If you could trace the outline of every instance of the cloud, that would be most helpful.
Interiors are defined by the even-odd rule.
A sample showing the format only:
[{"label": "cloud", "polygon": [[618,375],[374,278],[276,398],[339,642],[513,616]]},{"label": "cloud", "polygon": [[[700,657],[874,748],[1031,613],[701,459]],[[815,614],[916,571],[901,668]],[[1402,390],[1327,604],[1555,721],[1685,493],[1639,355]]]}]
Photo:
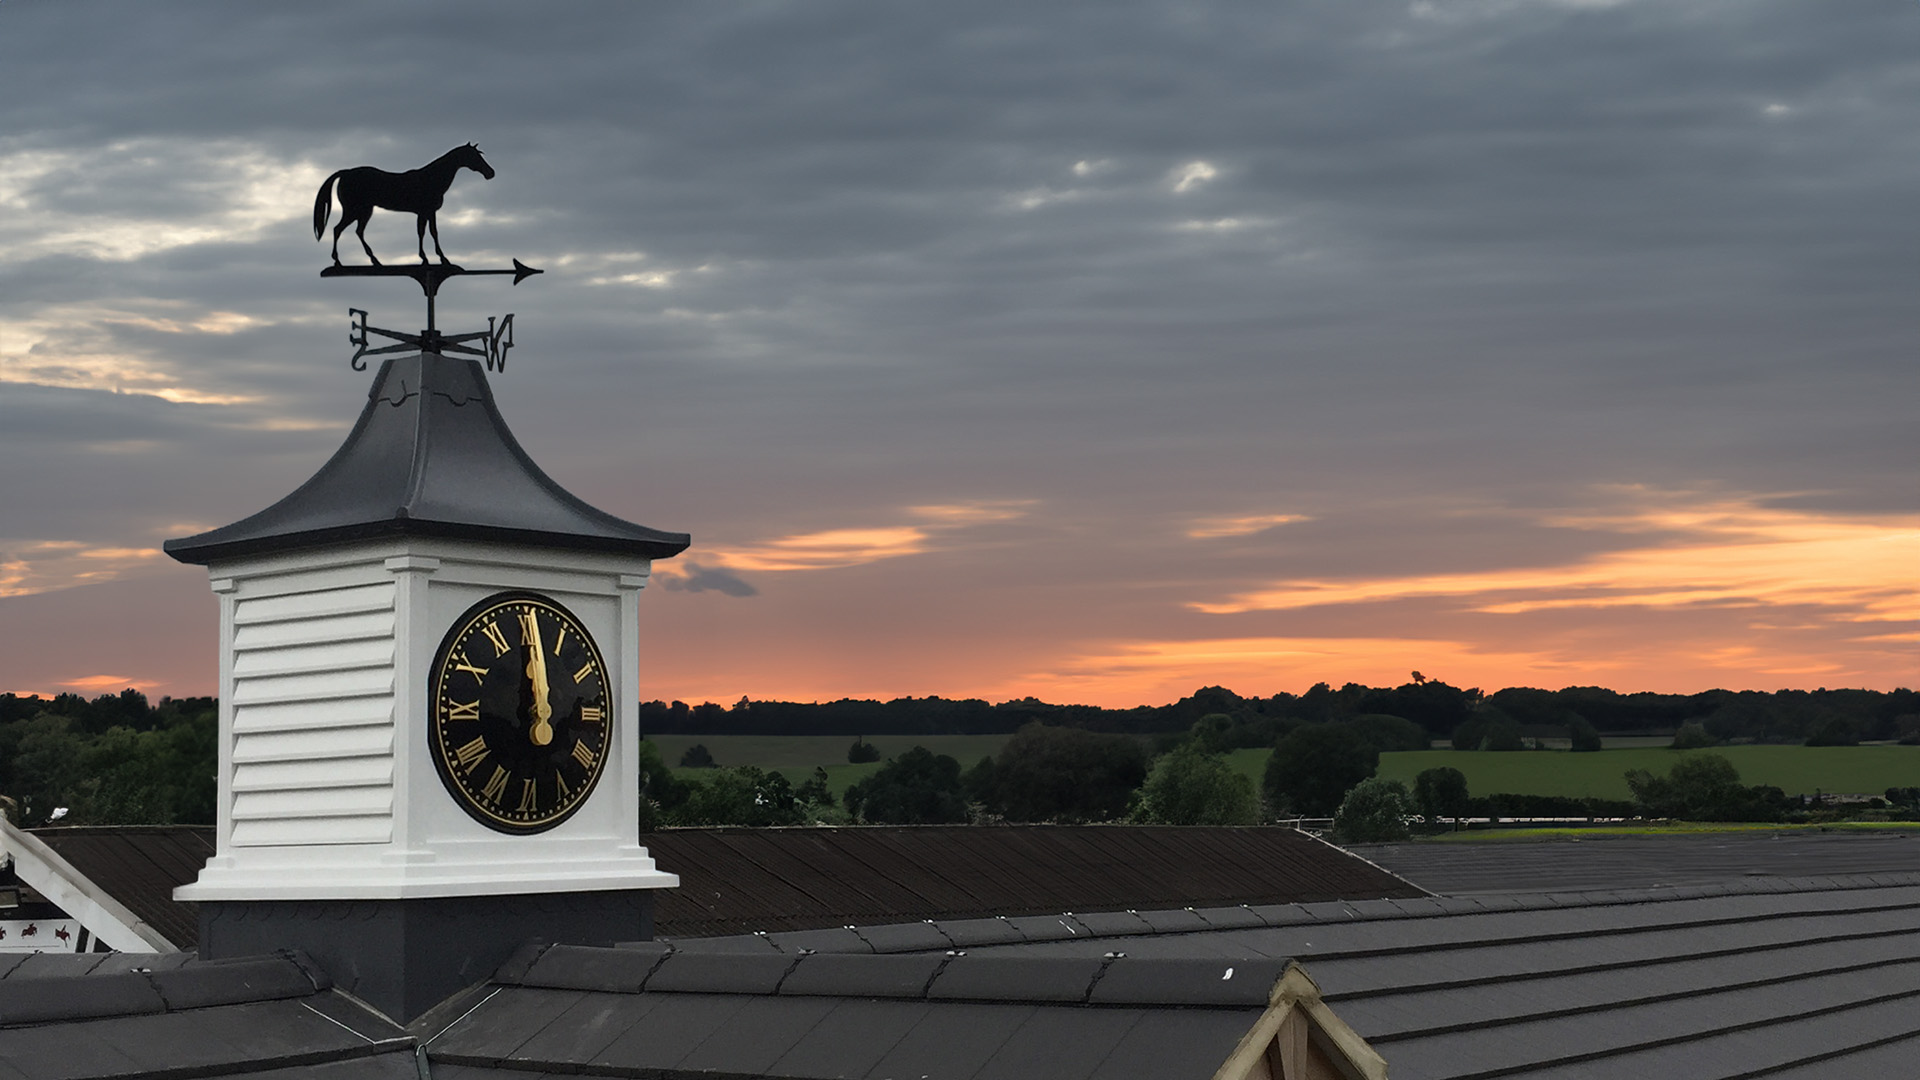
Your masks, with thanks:
[{"label": "cloud", "polygon": [[1208,161],[1196,160],[1176,168],[1170,175],[1169,179],[1176,193],[1185,193],[1215,179],[1218,175],[1218,169]]},{"label": "cloud", "polygon": [[1251,535],[1282,525],[1310,520],[1306,515],[1294,514],[1262,514],[1201,518],[1191,522],[1185,534],[1191,539],[1210,539]]},{"label": "cloud", "polygon": [[1494,614],[1515,614],[1556,609],[1640,608],[1657,610],[1691,606],[1810,607],[1826,609],[1829,618],[1864,622],[1920,618],[1920,515],[1845,515],[1768,507],[1750,499],[1700,503],[1666,493],[1650,505],[1622,513],[1541,515],[1541,524],[1649,538],[1645,546],[1625,546],[1564,565],[1401,576],[1285,580],[1223,600],[1193,602],[1194,610],[1220,615],[1445,596],[1463,610]]},{"label": "cloud", "polygon": [[684,572],[656,570],[656,578],[665,589],[695,593],[713,591],[732,597],[741,598],[758,595],[758,589],[744,579],[724,568],[705,566],[695,562],[688,562],[681,568]]}]

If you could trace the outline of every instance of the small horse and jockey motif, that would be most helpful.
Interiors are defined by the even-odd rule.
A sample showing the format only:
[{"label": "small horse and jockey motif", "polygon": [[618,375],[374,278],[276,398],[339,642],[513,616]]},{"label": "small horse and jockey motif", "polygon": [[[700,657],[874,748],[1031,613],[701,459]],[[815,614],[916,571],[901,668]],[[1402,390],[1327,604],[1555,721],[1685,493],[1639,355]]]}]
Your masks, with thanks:
[{"label": "small horse and jockey motif", "polygon": [[431,231],[441,264],[450,263],[440,245],[436,216],[458,170],[471,169],[490,181],[496,173],[473,142],[453,149],[423,167],[398,174],[368,166],[340,170],[329,176],[319,189],[314,210],[314,231],[316,240],[322,239],[336,192],[341,206],[342,216],[333,231],[332,261],[339,266],[338,243],[341,234],[350,223],[373,265],[381,265],[363,234],[375,207],[415,214],[421,264],[429,262],[424,250],[425,235]]}]

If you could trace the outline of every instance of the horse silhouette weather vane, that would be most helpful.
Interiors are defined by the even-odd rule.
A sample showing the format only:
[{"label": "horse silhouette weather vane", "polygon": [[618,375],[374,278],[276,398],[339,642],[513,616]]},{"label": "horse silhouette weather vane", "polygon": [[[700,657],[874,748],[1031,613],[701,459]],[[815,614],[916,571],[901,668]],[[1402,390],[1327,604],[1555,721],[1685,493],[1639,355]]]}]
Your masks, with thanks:
[{"label": "horse silhouette weather vane", "polygon": [[[495,174],[476,145],[469,143],[449,151],[423,167],[398,174],[366,166],[336,171],[321,184],[314,207],[315,240],[321,240],[336,197],[342,214],[333,231],[332,265],[320,271],[322,277],[410,277],[421,285],[427,301],[427,327],[417,335],[368,326],[366,310],[351,307],[349,343],[358,347],[349,363],[355,371],[365,370],[364,357],[414,350],[433,354],[456,353],[484,358],[488,370],[504,371],[506,354],[513,346],[513,314],[488,318],[489,330],[447,335],[438,332],[435,305],[440,285],[449,278],[465,275],[512,275],[513,285],[541,271],[514,259],[512,268],[469,270],[451,262],[442,250],[436,216],[458,171],[467,168],[490,180]],[[363,234],[375,208],[415,214],[420,263],[416,265],[387,265],[380,262]],[[372,265],[343,265],[338,254],[339,236],[351,224]],[[439,263],[430,263],[424,251],[424,240],[431,231]],[[369,348],[369,333],[393,340],[398,344]],[[481,342],[484,348],[475,348],[467,342]]]}]

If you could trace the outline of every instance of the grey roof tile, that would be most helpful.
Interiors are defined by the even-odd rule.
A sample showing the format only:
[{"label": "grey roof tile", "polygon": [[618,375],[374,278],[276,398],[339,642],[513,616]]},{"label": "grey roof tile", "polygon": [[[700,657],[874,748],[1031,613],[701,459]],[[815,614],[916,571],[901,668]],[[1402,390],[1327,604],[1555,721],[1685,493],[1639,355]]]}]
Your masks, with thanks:
[{"label": "grey roof tile", "polygon": [[1092,931],[1072,915],[1062,913],[1056,915],[1022,916],[1008,917],[1007,922],[1028,941],[1043,941],[1073,939],[1091,935]]},{"label": "grey roof tile", "polygon": [[936,924],[941,933],[952,942],[954,947],[965,949],[979,946],[1026,941],[1025,935],[1005,918],[985,918],[962,920],[937,920]]},{"label": "grey roof tile", "polygon": [[1172,910],[1143,910],[1136,913],[1145,922],[1154,933],[1181,933],[1198,931],[1208,929],[1209,924],[1194,911],[1190,909],[1176,909]]},{"label": "grey roof tile", "polygon": [[1082,1002],[1107,961],[1097,957],[1036,957],[1014,954],[957,956],[942,969],[929,988],[928,998],[939,1000]]},{"label": "grey roof tile", "polygon": [[686,953],[783,954],[783,950],[766,934],[746,934],[707,938],[664,938],[660,940],[670,945],[675,952]]},{"label": "grey roof tile", "polygon": [[145,974],[128,972],[82,978],[22,978],[0,981],[0,1027],[97,1017],[162,1012],[166,1003]]},{"label": "grey roof tile", "polygon": [[684,1071],[759,1076],[781,1059],[832,1011],[834,1002],[821,998],[781,998],[750,999],[736,1012],[729,1016],[707,1039],[693,1048],[676,1066]]},{"label": "grey roof tile", "polygon": [[776,1076],[817,1077],[835,1076],[856,1077],[867,1075],[900,1041],[934,1010],[923,1001],[829,999],[830,1011],[771,1065],[768,1072]]},{"label": "grey roof tile", "polygon": [[513,1050],[514,1057],[526,1060],[550,1062],[578,1062],[591,1060],[617,1039],[643,1021],[663,998],[660,994],[604,993],[587,993],[558,1014]]},{"label": "grey roof tile", "polygon": [[1227,907],[1212,907],[1195,909],[1195,914],[1205,922],[1209,928],[1220,930],[1263,926],[1267,924],[1245,904]]},{"label": "grey roof tile", "polygon": [[1152,925],[1136,913],[1119,911],[1109,912],[1074,913],[1075,919],[1096,937],[1111,937],[1152,933]]},{"label": "grey roof tile", "polygon": [[1285,970],[1286,961],[1274,960],[1145,959],[1132,956],[1115,960],[1095,984],[1089,1000],[1092,1004],[1109,1005],[1157,1004],[1265,1007],[1272,989]]},{"label": "grey roof tile", "polygon": [[556,945],[545,950],[516,982],[525,986],[578,990],[629,993],[638,992],[654,972],[664,966],[673,954],[615,948]]},{"label": "grey roof tile", "polygon": [[757,954],[676,952],[665,959],[647,981],[647,989],[651,991],[751,994],[773,994],[785,976],[800,958],[778,953]]},{"label": "grey roof tile", "polygon": [[1089,1080],[1165,1080],[1175,1077],[1210,1077],[1222,1066],[1259,1015],[1240,1010],[1182,1009],[1145,1011],[1136,1024],[1126,1031],[1097,1064]]},{"label": "grey roof tile", "polygon": [[1001,1048],[1038,1008],[1032,1005],[950,1003],[929,1009],[865,1074],[871,1080],[927,1076],[937,1071],[948,1077],[967,1078],[976,1076],[988,1060]]},{"label": "grey roof tile", "polygon": [[807,950],[824,953],[873,953],[872,946],[854,929],[849,927],[827,929],[779,932],[767,935],[765,941],[781,952],[792,954]]},{"label": "grey roof tile", "polygon": [[881,955],[819,953],[804,957],[780,985],[781,996],[817,996],[915,998],[922,996],[937,971],[949,961],[947,955],[926,953]]},{"label": "grey roof tile", "polygon": [[197,963],[146,975],[171,1010],[312,995],[331,986],[321,974],[319,983],[301,965],[286,957],[259,957]]},{"label": "grey roof tile", "polygon": [[521,987],[507,987],[492,995],[433,1038],[430,1044],[430,1050],[482,1058],[504,1058],[536,1035],[555,1019],[586,997],[585,991]]},{"label": "grey roof tile", "polygon": [[944,950],[952,947],[952,942],[931,922],[922,922],[859,927],[857,933],[876,952],[884,953],[935,950]]},{"label": "grey roof tile", "polygon": [[1102,1055],[1087,1051],[1116,1044],[1147,1015],[1135,1009],[1036,1008],[1024,1024],[1015,1029],[974,1075],[979,1080],[1030,1080],[1039,1076],[1055,1080],[1085,1080],[1097,1069]]},{"label": "grey roof tile", "polygon": [[697,994],[647,995],[657,998],[642,1023],[635,1025],[593,1056],[584,1064],[627,1069],[671,1069],[716,1032],[753,998],[743,995]]}]

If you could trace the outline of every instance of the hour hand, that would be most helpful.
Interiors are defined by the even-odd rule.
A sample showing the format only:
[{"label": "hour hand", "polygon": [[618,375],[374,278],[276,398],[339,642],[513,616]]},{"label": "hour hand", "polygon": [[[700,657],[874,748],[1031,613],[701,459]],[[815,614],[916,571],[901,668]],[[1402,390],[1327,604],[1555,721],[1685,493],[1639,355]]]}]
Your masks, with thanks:
[{"label": "hour hand", "polygon": [[546,746],[552,739],[550,688],[537,614],[528,616],[527,644],[529,659],[526,671],[533,693],[533,723],[529,730],[529,737],[535,745]]}]

